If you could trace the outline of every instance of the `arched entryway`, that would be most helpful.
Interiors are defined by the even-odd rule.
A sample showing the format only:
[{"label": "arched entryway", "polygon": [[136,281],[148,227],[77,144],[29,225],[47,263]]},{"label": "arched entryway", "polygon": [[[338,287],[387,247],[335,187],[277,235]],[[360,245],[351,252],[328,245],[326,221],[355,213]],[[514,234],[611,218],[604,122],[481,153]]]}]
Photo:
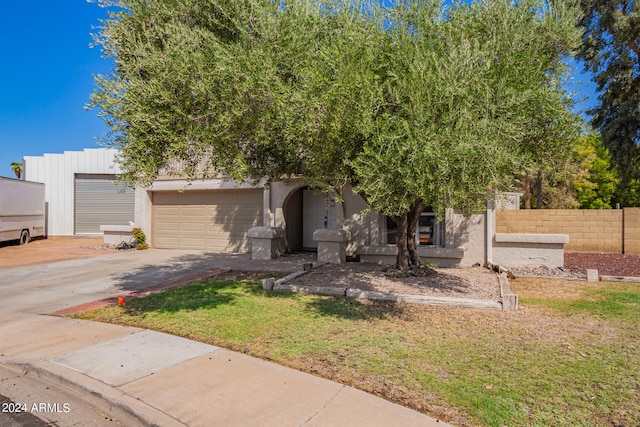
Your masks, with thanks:
[{"label": "arched entryway", "polygon": [[313,232],[318,229],[324,228],[333,229],[337,229],[336,216],[336,202],[329,197],[321,193],[311,190],[307,187],[301,187],[291,192],[283,204],[283,211],[285,223],[285,234],[289,252],[304,251],[313,251],[317,250],[317,244],[313,239]]}]

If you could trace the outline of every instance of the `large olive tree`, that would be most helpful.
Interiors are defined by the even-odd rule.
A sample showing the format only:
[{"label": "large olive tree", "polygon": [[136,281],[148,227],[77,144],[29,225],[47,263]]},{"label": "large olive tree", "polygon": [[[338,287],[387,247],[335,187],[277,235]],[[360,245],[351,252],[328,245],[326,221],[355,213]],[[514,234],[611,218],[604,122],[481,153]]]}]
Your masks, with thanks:
[{"label": "large olive tree", "polygon": [[373,208],[396,219],[399,224],[398,265],[404,269],[419,262],[414,242],[416,218],[427,205],[441,215],[448,206],[476,211],[494,191],[504,188],[517,173],[544,157],[535,155],[559,144],[572,127],[561,86],[562,60],[578,41],[574,15],[557,1],[554,8],[541,0],[488,0],[474,3],[458,2],[446,8],[434,0],[405,0],[382,6],[377,1],[229,0],[206,2],[195,0],[117,0],[111,3],[118,6],[96,36],[106,55],[114,58],[113,73],[98,77],[92,101],[113,131],[108,142],[120,150],[124,182],[149,184],[162,169],[194,179],[221,174],[239,180],[266,178],[276,180],[299,175],[312,186],[339,194],[346,184],[352,184]]}]

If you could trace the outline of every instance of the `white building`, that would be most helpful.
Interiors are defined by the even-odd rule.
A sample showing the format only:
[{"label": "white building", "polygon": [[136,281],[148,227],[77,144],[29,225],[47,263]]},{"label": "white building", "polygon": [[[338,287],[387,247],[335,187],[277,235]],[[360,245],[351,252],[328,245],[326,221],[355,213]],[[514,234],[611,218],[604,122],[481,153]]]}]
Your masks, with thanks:
[{"label": "white building", "polygon": [[45,154],[41,156],[24,156],[23,161],[24,176],[26,180],[44,183],[46,188],[45,195],[46,217],[46,234],[50,236],[65,236],[83,234],[101,234],[100,225],[128,225],[134,218],[134,191],[126,186],[113,184],[120,169],[115,159],[117,151],[106,148],[79,151],[66,151],[62,154]]}]

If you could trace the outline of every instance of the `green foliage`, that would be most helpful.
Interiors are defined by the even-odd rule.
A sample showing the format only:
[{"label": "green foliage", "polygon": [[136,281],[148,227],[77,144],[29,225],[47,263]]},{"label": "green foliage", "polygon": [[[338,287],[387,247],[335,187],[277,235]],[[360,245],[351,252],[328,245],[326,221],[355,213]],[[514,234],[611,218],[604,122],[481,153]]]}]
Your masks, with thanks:
[{"label": "green foliage", "polygon": [[16,162],[12,162],[10,165],[11,168],[14,172],[16,179],[20,179],[22,175],[23,167],[22,163]]},{"label": "green foliage", "polygon": [[580,0],[584,14],[581,23],[585,30],[579,56],[585,61],[587,69],[594,74],[599,93],[599,104],[591,111],[594,126],[600,131],[605,144],[609,149],[625,183],[640,177],[639,161],[640,157],[640,117],[638,113],[640,104],[640,3],[636,0]]},{"label": "green foliage", "polygon": [[635,283],[608,283],[593,287],[586,287],[582,291],[579,298],[570,299],[526,298],[521,302],[528,304],[533,304],[554,309],[566,315],[586,315],[599,317],[605,319],[628,322],[630,324],[636,324],[640,319],[640,287]]},{"label": "green foliage", "polygon": [[153,1],[129,0],[116,3],[125,9],[112,14],[96,37],[106,56],[114,56],[116,68],[111,75],[98,76],[91,106],[99,108],[102,116],[112,130],[109,143],[120,150],[124,172],[120,178],[126,182],[148,184],[155,178],[159,170],[194,178],[223,175],[239,180],[268,178],[274,180],[302,174],[316,187],[339,187],[349,181],[349,169],[343,160],[358,150],[366,115],[359,113],[370,105],[366,101],[369,84],[354,68],[362,69],[360,57],[366,57],[372,39],[384,37],[383,30],[368,31],[373,25],[356,5],[300,1],[288,0],[286,8],[267,0],[226,1],[211,3],[193,0]]},{"label": "green foliage", "polygon": [[611,209],[614,195],[619,181],[616,170],[612,166],[611,161],[611,157],[608,150],[603,144],[599,135],[595,133],[591,133],[581,137],[576,148],[576,153],[582,161],[582,166],[587,171],[586,175],[579,178],[573,183],[576,191],[576,197],[579,203],[579,207],[583,209]]},{"label": "green foliage", "polygon": [[[403,3],[388,11],[390,21],[397,22],[385,47],[386,61],[382,62],[387,79],[380,84],[380,107],[374,118],[374,137],[367,141],[362,152],[353,163],[359,189],[376,209],[391,215],[399,215],[418,199],[438,212],[453,206],[472,212],[480,209],[491,192],[505,189],[510,183],[510,177],[522,170],[556,162],[567,145],[565,141],[576,133],[576,118],[568,109],[569,100],[560,87],[564,70],[561,59],[577,42],[578,33],[572,28],[575,18],[568,10],[545,8],[542,3],[531,1],[520,2],[488,1],[469,5],[459,4],[448,11],[430,3]],[[548,154],[554,150],[560,154],[554,158]]]},{"label": "green foliage", "polygon": [[622,207],[640,207],[640,179],[631,179],[627,181],[621,181],[616,193],[615,201],[620,203]]},{"label": "green foliage", "polygon": [[480,210],[493,192],[508,188],[514,175],[554,162],[564,155],[565,141],[575,133],[575,116],[569,111],[569,99],[563,91],[564,58],[579,42],[575,13],[558,0],[552,8],[543,0],[457,2],[446,8],[437,0],[397,1],[383,7],[377,0],[288,0],[284,3],[267,0],[224,0],[213,3],[194,0],[122,0],[114,3],[123,8],[106,21],[95,40],[116,63],[111,75],[98,76],[92,102],[112,130],[110,144],[121,150],[122,181],[148,185],[160,170],[194,179],[223,175],[241,181],[302,176],[310,186],[339,195],[346,184],[352,184],[374,209],[392,216],[406,215],[423,204],[441,214],[450,206],[470,212]]},{"label": "green foliage", "polygon": [[149,248],[149,246],[146,242],[146,236],[142,229],[138,228],[134,228],[132,231],[132,235],[133,237],[136,241],[136,249],[139,250],[145,250]]}]

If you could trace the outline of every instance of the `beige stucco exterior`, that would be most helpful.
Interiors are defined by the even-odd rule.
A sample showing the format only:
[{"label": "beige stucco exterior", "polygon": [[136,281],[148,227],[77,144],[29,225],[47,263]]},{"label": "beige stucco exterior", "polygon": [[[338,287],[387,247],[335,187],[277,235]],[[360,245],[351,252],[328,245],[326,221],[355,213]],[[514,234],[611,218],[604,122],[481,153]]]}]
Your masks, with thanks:
[{"label": "beige stucco exterior", "polygon": [[[151,246],[155,246],[154,237],[157,231],[153,229],[154,196],[158,191],[164,194],[175,192],[197,192],[208,191],[214,193],[252,189],[262,191],[262,222],[254,225],[261,227],[274,227],[283,230],[285,249],[292,245],[290,240],[300,238],[296,234],[302,233],[300,213],[291,207],[295,203],[301,203],[298,199],[301,190],[306,187],[303,181],[299,179],[271,183],[261,182],[240,184],[226,179],[217,179],[189,182],[182,180],[170,180],[165,178],[157,181],[148,189],[136,189],[136,213],[135,224],[143,230],[148,237]],[[396,250],[395,245],[384,245],[382,236],[384,216],[374,211],[368,210],[364,200],[347,186],[341,196],[329,198],[336,221],[328,221],[334,226],[328,227],[346,231],[349,237],[346,242],[345,255],[349,257],[358,257],[364,261],[391,263],[395,262]],[[420,247],[419,252],[423,258],[439,266],[468,266],[485,263],[485,213],[466,217],[460,213],[450,209],[445,213],[444,240],[442,247]],[[280,237],[283,233],[273,233]]]}]

